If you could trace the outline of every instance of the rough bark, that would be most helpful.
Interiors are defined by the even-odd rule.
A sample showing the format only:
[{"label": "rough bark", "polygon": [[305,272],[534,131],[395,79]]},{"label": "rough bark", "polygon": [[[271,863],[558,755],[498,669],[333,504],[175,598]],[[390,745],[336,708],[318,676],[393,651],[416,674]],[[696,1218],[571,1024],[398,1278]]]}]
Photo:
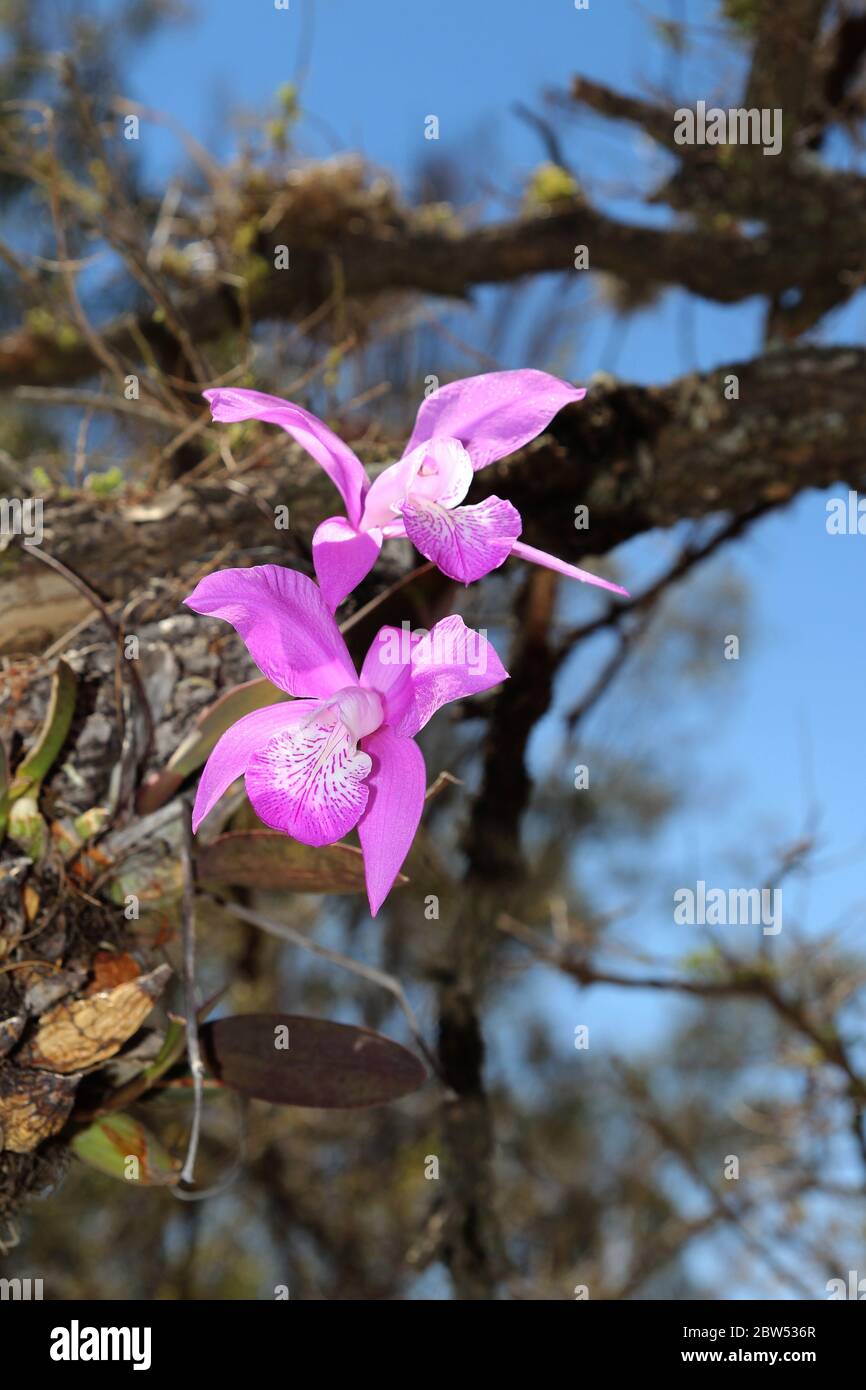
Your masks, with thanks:
[{"label": "rough bark", "polygon": [[[562,412],[543,439],[477,476],[472,498],[494,493],[510,498],[523,514],[526,540],[576,562],[588,554],[601,555],[641,532],[714,513],[746,514],[759,502],[780,503],[809,488],[826,488],[838,483],[858,489],[866,480],[866,350],[799,346],[682,379],[663,387],[639,387],[606,380],[594,384],[585,402]],[[164,612],[183,597],[183,580],[210,563],[225,564],[240,556],[307,564],[313,526],[337,500],[329,483],[300,451],[275,433],[270,457],[243,475],[243,488],[225,476],[175,486],[160,498],[153,520],[142,520],[141,500],[47,499],[45,548],[78,572],[106,599],[129,600],[156,575],[165,577]],[[87,603],[20,549],[8,549],[0,567],[0,650],[36,648],[60,635],[87,612]],[[410,547],[386,546],[378,579],[397,576],[413,563]],[[575,530],[573,509],[582,502],[589,506],[589,530]],[[292,529],[275,530],[274,507],[289,505]],[[726,382],[737,376],[739,399],[725,399]]]}]

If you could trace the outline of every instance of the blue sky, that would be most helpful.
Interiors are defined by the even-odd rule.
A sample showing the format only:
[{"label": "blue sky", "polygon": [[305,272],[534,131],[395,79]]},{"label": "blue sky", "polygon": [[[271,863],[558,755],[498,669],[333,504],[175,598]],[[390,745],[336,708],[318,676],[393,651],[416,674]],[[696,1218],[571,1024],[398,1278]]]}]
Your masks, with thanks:
[{"label": "blue sky", "polygon": [[[392,0],[290,0],[289,11],[276,11],[272,0],[207,0],[187,25],[166,28],[130,62],[130,96],[173,116],[220,158],[236,148],[231,108],[266,114],[281,83],[300,81],[304,117],[299,127],[299,145],[311,156],[356,149],[410,187],[430,143],[424,141],[424,117],[435,113],[441,125],[437,151],[463,163],[489,216],[503,216],[544,156],[537,136],[511,112],[515,100],[538,106],[539,95],[581,73],[635,92],[672,87],[683,102],[732,98],[741,60],[717,45],[713,5],[693,0],[655,0],[660,18],[687,19],[697,26],[697,50],[680,58],[655,41],[648,6],[621,0],[590,0],[589,11],[577,11],[572,0],[439,0],[429,5]],[[845,923],[849,945],[862,938],[864,849],[866,842],[862,709],[866,675],[863,606],[866,536],[828,536],[824,507],[825,495],[807,493],[714,562],[716,572],[740,575],[753,596],[739,662],[724,663],[706,695],[669,689],[656,719],[643,719],[639,737],[664,742],[683,780],[684,804],[657,841],[643,849],[655,898],[644,903],[634,929],[680,953],[700,946],[697,936],[671,943],[670,893],[696,879],[731,884],[732,865],[748,850],[758,881],[780,846],[798,836],[814,807],[829,868],[810,886],[786,889],[785,917],[810,932]],[[580,341],[568,374],[584,379],[599,367],[647,384],[750,356],[760,344],[761,307],[696,304],[674,291],[623,330],[594,302],[590,285],[575,306]],[[585,114],[564,128],[563,146],[579,177],[607,207],[635,218],[650,217],[621,196],[625,184],[658,180],[666,162],[640,138]],[[639,1046],[670,1017],[666,1009],[629,999],[626,1013],[602,992],[581,1003],[579,1015],[606,1042]],[[618,556],[625,581],[634,588],[674,550],[672,537],[650,537],[624,547]],[[146,168],[158,182],[178,163],[174,137],[144,123],[141,150]],[[862,297],[820,331],[824,341],[863,343],[865,321]],[[548,771],[559,756],[561,731],[554,713],[532,745],[535,770]],[[564,1018],[576,1008],[571,986],[544,973],[538,985],[561,999]],[[586,671],[576,661],[562,684],[560,707],[571,704]],[[599,598],[582,590],[566,597],[571,617],[590,613]],[[613,741],[618,720],[615,706],[586,732]],[[595,884],[602,905],[616,906],[623,895],[617,883]],[[731,620],[723,607],[717,615],[719,652]],[[459,331],[483,348],[470,312]],[[634,746],[627,716],[620,712],[623,747]],[[503,366],[551,366],[513,358]]]}]

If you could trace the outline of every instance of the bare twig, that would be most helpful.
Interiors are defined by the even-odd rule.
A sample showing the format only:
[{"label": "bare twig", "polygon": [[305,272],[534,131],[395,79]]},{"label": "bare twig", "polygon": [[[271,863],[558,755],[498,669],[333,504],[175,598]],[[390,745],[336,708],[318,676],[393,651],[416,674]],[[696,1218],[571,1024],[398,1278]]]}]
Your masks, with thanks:
[{"label": "bare twig", "polygon": [[182,1180],[190,1184],[194,1182],[195,1165],[199,1143],[204,1093],[204,1066],[199,1043],[198,1022],[198,1002],[195,981],[195,895],[192,833],[188,807],[183,818],[183,836],[181,848],[181,860],[183,876],[183,895],[182,902],[184,981],[187,1051],[193,1086],[193,1115],[186,1157],[181,1174]]}]

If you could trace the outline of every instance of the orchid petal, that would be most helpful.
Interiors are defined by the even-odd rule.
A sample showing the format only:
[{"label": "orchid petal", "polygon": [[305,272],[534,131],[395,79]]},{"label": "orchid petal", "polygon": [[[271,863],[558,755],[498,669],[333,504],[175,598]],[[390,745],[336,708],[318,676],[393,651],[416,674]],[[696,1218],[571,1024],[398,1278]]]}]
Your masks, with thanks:
[{"label": "orchid petal", "polygon": [[422,753],[411,738],[398,737],[386,725],[364,740],[364,748],[372,760],[372,769],[367,781],[370,795],[358,825],[358,832],[363,853],[370,911],[374,917],[390,890],[412,844],[422,813],[426,789],[426,772]]},{"label": "orchid petal", "polygon": [[326,697],[349,685],[357,684],[357,675],[341,634],[316,584],[311,579],[285,566],[265,565],[242,569],[228,569],[207,575],[184,602],[195,611],[228,620],[242,638],[256,664],[265,676],[288,694]]},{"label": "orchid petal", "polygon": [[383,626],[370,646],[363,662],[360,677],[361,686],[375,691],[382,697],[385,711],[385,723],[394,726],[398,725],[412,704],[411,668],[413,652],[423,633],[411,633],[407,622],[402,630],[389,626]]},{"label": "orchid petal", "polygon": [[355,525],[359,522],[364,497],[369,484],[363,465],[351,449],[319,418],[299,406],[268,394],[251,390],[231,388],[219,388],[202,393],[211,405],[213,420],[221,422],[236,422],[254,418],[283,428],[308,452],[332,480],[343,498],[349,520]]},{"label": "orchid petal", "polygon": [[547,568],[573,579],[628,597],[630,593],[626,589],[594,574],[562,561],[547,553],[519,542],[515,542],[512,553],[517,557]]},{"label": "orchid petal", "polygon": [[321,705],[299,723],[277,733],[251,757],[245,773],[246,792],[257,815],[266,824],[312,847],[335,843],[357,824],[370,794],[365,783],[372,766],[370,755],[358,749],[355,739],[334,706]]},{"label": "orchid petal", "polygon": [[451,383],[433,392],[421,405],[405,454],[409,454],[422,442],[441,435],[459,439],[469,454],[475,471],[517,450],[541,433],[566,404],[584,399],[586,392],[541,371],[527,369],[478,375]]},{"label": "orchid petal", "polygon": [[447,510],[435,502],[427,501],[413,495],[404,505],[402,514],[407,535],[422,555],[433,562],[447,576],[464,583],[479,579],[505,562],[522,530],[521,516],[510,503],[496,497],[491,497],[478,504]]},{"label": "orchid petal", "polygon": [[378,692],[383,700],[387,724],[400,739],[414,736],[444,704],[484,691],[509,677],[484,633],[467,628],[460,615],[452,615],[438,622],[427,634],[413,634],[390,627],[383,627],[369,649],[362,668],[361,683]]},{"label": "orchid petal", "polygon": [[290,703],[282,702],[253,711],[239,720],[223,733],[212,750],[204,766],[198,786],[192,816],[192,827],[194,834],[201,823],[233,782],[243,776],[254,753],[276,734],[306,716],[317,707],[316,701],[300,700]]},{"label": "orchid petal", "polygon": [[321,523],[314,534],[312,543],[313,561],[321,592],[330,610],[334,611],[371,570],[381,549],[382,531],[359,531],[344,517],[332,517]]}]

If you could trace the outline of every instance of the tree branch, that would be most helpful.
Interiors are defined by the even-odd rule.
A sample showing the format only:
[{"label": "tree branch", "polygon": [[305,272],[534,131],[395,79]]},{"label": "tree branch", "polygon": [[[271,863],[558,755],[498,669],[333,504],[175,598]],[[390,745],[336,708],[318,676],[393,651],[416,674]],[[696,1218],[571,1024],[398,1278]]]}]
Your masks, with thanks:
[{"label": "tree branch", "polygon": [[[866,349],[795,347],[659,387],[624,386],[609,379],[594,383],[585,402],[562,412],[540,441],[476,475],[472,500],[496,493],[509,498],[524,516],[526,540],[577,563],[589,554],[602,555],[633,536],[686,519],[718,514],[746,517],[763,504],[782,504],[807,488],[866,487]],[[90,495],[45,500],[46,544],[60,561],[87,574],[89,583],[104,599],[127,599],[156,575],[189,575],[221,553],[223,558],[254,552],[258,557],[306,564],[313,527],[333,498],[329,481],[299,449],[274,432],[271,447],[243,474],[175,484],[148,513],[121,498],[94,503]],[[66,631],[87,612],[62,585],[38,574],[26,547],[10,549],[0,579],[0,650],[43,643]],[[290,507],[292,530],[274,528],[274,506]],[[386,548],[387,579],[399,578],[400,553]],[[575,530],[575,506],[589,507],[589,529]],[[725,400],[725,382],[736,375],[740,399]],[[373,593],[367,588],[359,594],[361,603]]]},{"label": "tree branch", "polygon": [[[589,246],[592,268],[630,279],[638,266],[643,279],[679,285],[712,301],[725,303],[782,290],[807,277],[812,267],[826,277],[826,244],[816,245],[813,236],[793,238],[789,246],[748,238],[737,231],[657,229],[626,224],[595,209],[580,198],[562,208],[480,228],[432,230],[424,225],[423,209],[403,226],[353,230],[348,225],[327,236],[293,219],[291,226],[278,225],[258,247],[262,263],[272,268],[277,245],[290,247],[291,269],[269,271],[244,294],[229,284],[210,284],[178,296],[177,310],[193,340],[204,343],[236,329],[248,310],[250,322],[304,319],[334,292],[337,276],[343,296],[364,301],[396,291],[417,292],[441,298],[462,298],[481,285],[510,283],[541,272],[574,273],[575,246]],[[85,339],[59,339],[23,326],[0,338],[0,390],[23,385],[69,385],[92,376],[100,364]],[[127,314],[100,327],[99,338],[107,352],[123,358],[136,358],[143,343],[159,357],[172,338],[164,323],[149,312],[138,316]]]}]

